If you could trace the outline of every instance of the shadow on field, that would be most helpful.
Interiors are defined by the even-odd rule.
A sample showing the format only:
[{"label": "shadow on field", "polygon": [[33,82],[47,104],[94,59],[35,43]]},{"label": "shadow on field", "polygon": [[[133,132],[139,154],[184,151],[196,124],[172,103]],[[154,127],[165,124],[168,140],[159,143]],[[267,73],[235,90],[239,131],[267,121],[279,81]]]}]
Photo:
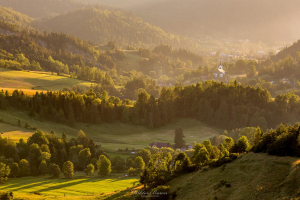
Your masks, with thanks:
[{"label": "shadow on field", "polygon": [[73,186],[79,184],[88,182],[90,182],[85,179],[76,181],[75,181],[71,179],[72,180],[66,181],[62,184],[61,183],[63,182],[59,182],[57,185],[48,187],[43,189],[37,190],[37,192],[45,192],[58,189],[63,189],[65,187]]},{"label": "shadow on field", "polygon": [[26,182],[22,182],[13,184],[10,184],[4,187],[1,187],[1,190],[9,189],[11,191],[16,191],[30,188],[43,185],[48,183],[52,181],[41,181],[39,182],[32,183],[30,184],[26,184]]}]

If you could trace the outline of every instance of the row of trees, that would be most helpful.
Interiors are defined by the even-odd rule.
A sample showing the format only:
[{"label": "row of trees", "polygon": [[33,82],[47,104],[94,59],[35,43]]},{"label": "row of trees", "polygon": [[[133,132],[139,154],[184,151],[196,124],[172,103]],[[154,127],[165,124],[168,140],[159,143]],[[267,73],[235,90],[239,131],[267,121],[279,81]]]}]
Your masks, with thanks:
[{"label": "row of trees", "polygon": [[98,169],[98,175],[103,176],[110,174],[111,170],[111,162],[108,155],[100,148],[96,145],[92,139],[88,139],[83,131],[79,131],[76,138],[72,138],[71,140],[67,140],[67,136],[63,133],[62,137],[57,137],[55,133],[46,134],[41,131],[36,131],[32,136],[28,138],[27,142],[22,139],[17,143],[15,143],[9,139],[0,137],[0,182],[6,181],[8,176],[13,177],[35,176],[49,174],[54,177],[58,177],[62,171],[64,176],[68,178],[72,177],[75,171],[81,170],[85,171],[87,175],[91,175],[94,171],[94,169]]},{"label": "row of trees", "polygon": [[263,129],[276,126],[281,123],[285,123],[289,122],[294,123],[300,114],[299,97],[292,93],[284,95],[278,95],[273,101],[269,92],[260,88],[246,87],[236,82],[227,85],[223,83],[208,81],[206,82],[184,87],[180,85],[170,88],[163,88],[158,99],[157,99],[145,92],[140,92],[137,97],[137,100],[132,107],[129,100],[121,100],[116,97],[109,97],[107,92],[98,93],[94,93],[92,89],[88,90],[84,95],[76,94],[73,92],[57,92],[37,93],[32,97],[26,96],[23,92],[15,90],[11,95],[6,91],[0,92],[0,109],[6,109],[11,107],[27,111],[31,117],[38,116],[43,120],[53,120],[57,122],[66,122],[72,124],[77,121],[89,123],[114,122],[118,120],[154,128],[163,126],[178,117],[193,117],[220,128],[229,129],[244,127],[255,127],[260,125]]},{"label": "row of trees", "polygon": [[278,128],[274,130],[272,129],[265,132],[259,131],[255,134],[254,145],[253,149],[256,153],[260,152],[267,153],[271,155],[286,156],[295,156],[299,157],[300,155],[299,151],[300,149],[300,126],[297,122],[294,126],[281,124]]}]

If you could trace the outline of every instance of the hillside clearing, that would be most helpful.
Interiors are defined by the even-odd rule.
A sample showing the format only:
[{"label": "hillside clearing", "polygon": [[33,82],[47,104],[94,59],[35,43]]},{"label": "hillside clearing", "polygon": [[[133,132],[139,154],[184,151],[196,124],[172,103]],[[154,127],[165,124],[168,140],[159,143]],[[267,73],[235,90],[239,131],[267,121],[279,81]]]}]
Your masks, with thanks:
[{"label": "hillside clearing", "polygon": [[77,79],[70,78],[63,76],[52,75],[52,74],[44,72],[35,72],[19,71],[11,70],[0,68],[0,88],[22,89],[22,90],[26,89],[27,91],[30,90],[34,91],[34,93],[38,90],[51,90],[55,91],[57,90],[61,90],[65,87],[70,87],[70,89],[73,85],[77,85],[89,87],[92,83],[90,82],[84,81]]}]

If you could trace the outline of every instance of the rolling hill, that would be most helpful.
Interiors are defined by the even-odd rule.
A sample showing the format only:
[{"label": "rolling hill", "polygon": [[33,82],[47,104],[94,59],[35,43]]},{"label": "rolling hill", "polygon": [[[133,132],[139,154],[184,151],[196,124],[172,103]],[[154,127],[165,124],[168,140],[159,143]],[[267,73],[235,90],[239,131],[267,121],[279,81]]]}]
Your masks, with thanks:
[{"label": "rolling hill", "polygon": [[23,29],[23,28],[27,27],[30,28],[32,24],[34,21],[35,20],[26,15],[21,13],[17,12],[10,8],[0,7],[0,20],[3,20],[7,22],[15,25]]},{"label": "rolling hill", "polygon": [[160,28],[156,27],[142,21],[143,20],[128,12],[124,12],[114,9],[104,9],[100,7],[96,7],[92,8],[85,8],[70,12],[57,16],[45,21],[44,25],[50,28],[48,29],[58,32],[64,32],[86,40],[90,40],[96,43],[101,44],[110,41],[114,41],[118,44],[124,47],[128,45],[143,47],[153,47],[162,43],[168,44],[176,48],[181,47],[185,47],[191,49],[196,49],[197,47],[195,43],[188,39],[176,36],[165,31]]},{"label": "rolling hill", "polygon": [[296,59],[297,59],[297,52],[300,52],[300,40],[296,41],[298,42],[292,43],[294,44],[290,46],[285,48],[282,50],[277,54],[271,57],[271,59],[273,62],[277,62],[278,60],[283,59],[287,56],[289,55]]},{"label": "rolling hill", "polygon": [[[270,156],[265,154],[260,154],[248,153],[231,163],[221,166],[222,167],[197,172],[194,174],[185,175],[171,181],[167,185],[171,186],[172,193],[177,190],[176,200],[192,200],[200,198],[202,199],[220,199],[224,200],[229,199],[233,200],[244,199],[299,199],[299,179],[300,173],[299,168],[300,158]],[[225,186],[225,182],[230,185]]]},{"label": "rolling hill", "polygon": [[60,14],[86,6],[87,5],[81,4],[83,3],[76,2],[73,0],[21,0],[23,1],[17,0],[0,0],[0,5],[4,7],[10,7],[17,11],[21,13],[26,14],[31,17],[37,19],[41,19],[46,18]]}]

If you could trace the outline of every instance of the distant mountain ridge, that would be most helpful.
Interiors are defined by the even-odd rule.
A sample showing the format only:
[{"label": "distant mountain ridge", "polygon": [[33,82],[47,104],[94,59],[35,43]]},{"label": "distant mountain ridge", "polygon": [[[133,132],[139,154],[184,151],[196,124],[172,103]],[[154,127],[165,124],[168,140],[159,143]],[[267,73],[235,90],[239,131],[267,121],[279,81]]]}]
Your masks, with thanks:
[{"label": "distant mountain ridge", "polygon": [[65,12],[81,8],[87,6],[81,2],[77,2],[73,0],[0,0],[0,6],[6,7],[10,7],[17,11],[27,15],[33,18],[38,19],[47,18],[56,15],[65,13]]},{"label": "distant mountain ridge", "polygon": [[202,0],[188,0],[184,1],[178,0],[164,1],[158,2],[149,7],[149,3],[144,6],[137,6],[133,11],[143,18],[144,21],[152,23],[174,33],[197,38],[207,35],[213,35],[214,37],[227,38],[248,39],[256,41],[270,42],[275,41],[294,41],[299,39],[300,31],[297,20],[300,16],[299,8],[300,2],[296,0],[286,0],[288,1],[275,0],[271,1],[267,0],[254,0],[250,1],[242,0],[214,0],[210,1]]}]

